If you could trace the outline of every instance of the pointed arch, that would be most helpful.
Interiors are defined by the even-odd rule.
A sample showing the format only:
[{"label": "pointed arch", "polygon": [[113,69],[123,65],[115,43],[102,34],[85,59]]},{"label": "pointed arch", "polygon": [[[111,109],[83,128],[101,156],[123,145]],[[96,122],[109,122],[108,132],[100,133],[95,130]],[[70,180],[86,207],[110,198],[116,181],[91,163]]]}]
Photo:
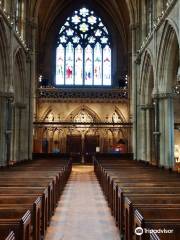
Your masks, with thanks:
[{"label": "pointed arch", "polygon": [[152,53],[148,50],[145,53],[143,62],[142,66],[141,73],[140,87],[139,92],[141,95],[141,104],[150,104],[152,96],[152,92],[154,87],[154,68],[152,63],[153,61]]},{"label": "pointed arch", "polygon": [[101,121],[101,120],[97,113],[86,105],[82,105],[78,107],[74,110],[67,116],[66,120],[69,121],[76,116],[79,112],[83,110],[89,114],[92,118],[94,121],[95,122]]},{"label": "pointed arch", "polygon": [[178,55],[178,62],[179,60],[179,44],[178,31],[176,26],[172,21],[168,19],[165,23],[163,33],[161,37],[160,46],[159,48],[157,68],[157,76],[159,84],[159,92],[171,92],[171,90],[173,83],[173,75],[174,63],[174,59],[177,58],[177,53]]},{"label": "pointed arch", "polygon": [[49,106],[42,115],[40,119],[41,121],[45,121],[45,120],[47,117],[52,111],[52,106]]},{"label": "pointed arch", "polygon": [[125,117],[121,111],[118,107],[119,106],[115,106],[115,111],[119,117],[121,121],[122,122],[126,122],[126,118]]},{"label": "pointed arch", "polygon": [[6,33],[6,30],[4,24],[2,20],[2,18],[0,18],[0,87],[1,91],[7,91],[8,89],[8,74],[9,60],[8,47],[7,45],[8,41]]},{"label": "pointed arch", "polygon": [[26,84],[26,57],[24,52],[22,48],[17,48],[14,52],[14,86],[16,95],[15,96],[16,102],[20,102],[24,103],[25,98]]}]

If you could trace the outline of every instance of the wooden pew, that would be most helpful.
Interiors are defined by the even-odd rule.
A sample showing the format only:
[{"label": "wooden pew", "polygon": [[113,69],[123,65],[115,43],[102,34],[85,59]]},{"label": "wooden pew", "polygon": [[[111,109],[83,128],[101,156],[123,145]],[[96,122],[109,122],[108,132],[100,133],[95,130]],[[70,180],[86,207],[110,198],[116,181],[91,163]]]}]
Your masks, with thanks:
[{"label": "wooden pew", "polygon": [[131,240],[133,237],[133,227],[132,227],[134,224],[133,219],[134,221],[134,215],[133,215],[135,207],[136,209],[144,207],[149,208],[163,208],[161,207],[168,208],[179,208],[180,206],[180,195],[178,196],[174,195],[170,196],[162,195],[164,196],[158,195],[160,196],[149,195],[151,194],[143,196],[143,195],[129,197],[125,197],[124,205],[125,227],[125,239],[127,240]]},{"label": "wooden pew", "polygon": [[[127,192],[129,188],[133,194],[133,190],[135,190],[135,193],[139,193],[143,191],[145,194],[146,189],[145,191],[141,190],[146,188],[152,193],[153,193],[153,189],[160,189],[160,194],[162,190],[163,189],[167,189],[171,187],[172,188],[177,189],[177,191],[179,191],[180,185],[180,183],[176,181],[177,182],[165,182],[165,180],[163,179],[156,179],[156,181],[150,178],[145,180],[142,181],[144,182],[140,182],[142,180],[139,178],[134,181],[135,182],[127,183],[128,179],[121,179],[121,182],[115,182],[114,187],[114,189],[112,197],[112,202],[113,202],[112,206],[112,210],[117,221],[118,221],[118,215],[116,215],[117,211],[119,213],[124,203],[120,201],[123,201],[123,198],[121,200],[121,193],[123,197],[123,192],[123,191]],[[139,182],[137,182],[138,179]]]},{"label": "wooden pew", "polygon": [[36,240],[40,240],[41,236],[40,228],[41,226],[41,213],[42,201],[40,197],[20,196],[22,197],[12,196],[0,196],[0,209],[5,208],[13,208],[15,209],[20,208],[29,209],[31,212],[32,220],[31,218],[31,223],[33,227],[33,239]]},{"label": "wooden pew", "polygon": [[0,234],[0,240],[16,240],[15,237],[15,236],[14,232],[9,230],[5,227],[5,228]]},{"label": "wooden pew", "polygon": [[42,200],[42,207],[41,214],[42,212],[41,221],[41,235],[44,236],[48,225],[48,190],[43,188],[20,188],[16,187],[10,188],[0,187],[0,196],[8,196],[6,195],[13,196],[18,196],[16,197],[25,196],[40,196]]},{"label": "wooden pew", "polygon": [[127,188],[120,188],[118,189],[119,205],[118,209],[119,213],[119,226],[121,234],[123,232],[124,220],[124,197],[129,195],[125,195],[127,194],[136,194],[134,193],[143,194],[154,194],[158,195],[165,194],[180,194],[180,187],[145,187],[147,188],[141,187],[131,187]]},{"label": "wooden pew", "polygon": [[20,209],[20,208],[18,209],[9,209],[11,210],[5,209],[1,209],[0,212],[0,231],[3,235],[3,232],[8,230],[10,229],[14,232],[16,240],[30,240],[31,238],[30,234],[31,230],[31,214],[29,210]]},{"label": "wooden pew", "polygon": [[[3,183],[5,184],[3,185],[8,185],[10,181],[16,182],[20,182],[22,185],[24,181],[31,183],[34,183],[35,186],[38,186],[43,182],[49,185],[49,190],[50,194],[52,198],[51,201],[52,205],[51,207],[54,212],[55,207],[57,203],[62,189],[63,181],[61,177],[62,177],[62,173],[55,173],[55,175],[51,172],[46,173],[38,172],[34,173],[34,172],[29,171],[30,179],[29,177],[26,173],[16,172],[13,171],[13,175],[11,176],[9,176],[9,172],[2,172],[4,173],[0,175],[0,182]],[[8,181],[6,184],[6,180],[8,176]],[[52,186],[48,184],[51,182],[52,182]],[[37,176],[38,174],[38,178]],[[22,180],[23,178],[23,182]]]},{"label": "wooden pew", "polygon": [[[32,161],[27,163],[19,164],[8,169],[3,169],[0,173],[0,208],[4,211],[16,206],[17,210],[24,209],[30,209],[32,212],[32,216],[36,216],[32,221],[33,226],[37,226],[39,224],[34,224],[37,218],[37,217],[33,208],[33,200],[32,204],[27,200],[21,201],[17,199],[23,198],[27,198],[40,197],[42,203],[41,230],[41,234],[42,238],[45,234],[45,231],[52,215],[59,199],[61,193],[67,181],[71,171],[72,165],[70,161],[64,161],[60,162],[59,159],[45,160]],[[39,239],[40,235],[38,230],[34,230],[34,228],[33,239]],[[14,204],[11,198],[7,204],[7,197],[14,198]]]},{"label": "wooden pew", "polygon": [[[159,208],[158,210],[153,208],[138,208],[138,210],[136,209],[134,213],[134,232],[137,227],[142,227],[140,228],[144,229],[144,233],[140,236],[135,235],[133,239],[142,240],[149,240],[150,238],[150,233],[146,232],[145,233],[145,229],[149,229],[158,230],[158,229],[163,230],[163,229],[168,230],[173,230],[166,236],[169,237],[171,233],[173,238],[174,236],[176,240],[177,239],[180,239],[180,208]],[[164,233],[164,237],[166,237],[165,235]]]},{"label": "wooden pew", "polygon": [[41,187],[45,189],[47,188],[48,190],[48,211],[49,221],[54,211],[55,205],[55,188],[53,183],[54,182],[49,179],[41,179],[41,182],[39,178],[33,179],[28,179],[19,178],[13,179],[9,178],[8,181],[4,179],[0,178],[0,187],[9,187],[7,188],[16,187],[22,187],[20,188],[26,187],[24,188],[31,187],[29,188],[37,187]]},{"label": "wooden pew", "polygon": [[149,187],[164,187],[169,186],[176,187],[180,187],[180,183],[174,180],[172,182],[172,178],[169,182],[165,177],[165,179],[161,177],[162,178],[158,178],[158,176],[154,181],[154,177],[144,179],[138,176],[137,178],[136,175],[134,181],[129,180],[131,179],[126,178],[112,179],[115,181],[112,181],[113,184],[109,193],[110,197],[108,198],[111,200],[109,200],[111,204],[110,204],[112,211],[112,212],[116,219],[117,221],[117,217],[116,214],[118,211],[118,189],[120,186],[124,188],[128,188],[132,186],[141,187],[143,186],[144,188]]},{"label": "wooden pew", "polygon": [[[153,232],[151,233],[150,234],[150,240],[177,240],[176,235],[177,234],[173,234],[161,233],[157,233]],[[178,239],[179,239],[179,238],[177,235]]]},{"label": "wooden pew", "polygon": [[[169,196],[174,196],[178,194],[180,197],[180,186],[179,175],[175,173],[170,173],[170,172],[140,163],[132,161],[126,161],[112,162],[105,161],[101,162],[95,161],[94,169],[100,184],[104,192],[107,199],[112,210],[112,213],[115,217],[120,227],[121,234],[123,232],[124,216],[126,212],[124,206],[124,197],[128,196],[131,197],[135,196],[143,198],[144,193],[148,199],[148,195],[152,197],[152,199],[157,197],[157,195],[162,197]],[[149,207],[156,205],[155,207],[156,209],[162,206],[162,204],[157,205],[158,204],[153,202],[145,205]],[[174,203],[172,207],[167,200],[166,207],[174,208],[178,206],[179,203]],[[141,201],[142,206],[144,204]]]}]

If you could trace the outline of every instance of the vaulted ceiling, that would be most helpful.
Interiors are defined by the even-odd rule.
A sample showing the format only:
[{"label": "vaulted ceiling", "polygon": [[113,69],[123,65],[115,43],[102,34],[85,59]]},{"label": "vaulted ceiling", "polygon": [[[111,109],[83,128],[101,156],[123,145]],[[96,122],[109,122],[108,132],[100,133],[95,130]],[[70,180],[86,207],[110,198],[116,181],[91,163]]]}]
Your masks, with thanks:
[{"label": "vaulted ceiling", "polygon": [[[130,18],[132,15],[131,9],[130,11],[130,2],[127,0],[72,0],[38,0],[36,2],[36,13],[38,17],[38,26],[40,35],[40,41],[43,41],[43,39],[46,39],[46,35],[47,35],[50,29],[54,24],[55,20],[61,15],[69,8],[71,8],[79,4],[87,4],[92,6],[93,7],[97,8],[110,18],[111,18],[114,23],[121,34],[121,37],[127,42],[129,23],[130,25]],[[128,4],[129,6],[127,6],[127,2]]]}]

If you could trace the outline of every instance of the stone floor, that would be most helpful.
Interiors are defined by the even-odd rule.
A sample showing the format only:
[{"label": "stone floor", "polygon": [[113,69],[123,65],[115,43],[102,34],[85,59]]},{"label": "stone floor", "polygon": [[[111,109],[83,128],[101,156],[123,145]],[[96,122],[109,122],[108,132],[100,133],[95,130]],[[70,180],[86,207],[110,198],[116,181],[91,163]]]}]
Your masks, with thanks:
[{"label": "stone floor", "polygon": [[52,218],[51,223],[47,230],[45,240],[120,240],[119,233],[109,209],[106,201],[93,171],[93,166],[78,165],[74,165],[70,178],[67,184],[57,208],[53,217]]}]

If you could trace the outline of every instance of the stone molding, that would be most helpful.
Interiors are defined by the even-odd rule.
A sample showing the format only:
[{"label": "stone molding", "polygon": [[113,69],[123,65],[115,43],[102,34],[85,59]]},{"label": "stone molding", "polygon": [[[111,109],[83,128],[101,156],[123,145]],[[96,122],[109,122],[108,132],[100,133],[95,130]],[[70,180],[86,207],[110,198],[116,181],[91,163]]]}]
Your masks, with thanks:
[{"label": "stone molding", "polygon": [[80,89],[67,89],[47,88],[39,88],[37,92],[37,97],[39,101],[44,102],[89,102],[87,101],[94,102],[110,102],[114,103],[125,101],[129,100],[128,99],[127,89],[88,89],[84,88]]},{"label": "stone molding", "polygon": [[10,99],[14,99],[14,93],[8,92],[4,92],[0,91],[0,97],[2,97]]},{"label": "stone molding", "polygon": [[27,104],[18,102],[15,102],[14,105],[14,107],[21,109],[23,109],[27,108]]},{"label": "stone molding", "polygon": [[153,109],[153,105],[151,104],[143,104],[141,105],[140,106],[141,110],[148,110]]},{"label": "stone molding", "polygon": [[159,93],[153,94],[153,98],[156,99],[154,98],[161,99],[171,98],[175,96],[176,95],[171,92],[166,92],[164,93]]}]

